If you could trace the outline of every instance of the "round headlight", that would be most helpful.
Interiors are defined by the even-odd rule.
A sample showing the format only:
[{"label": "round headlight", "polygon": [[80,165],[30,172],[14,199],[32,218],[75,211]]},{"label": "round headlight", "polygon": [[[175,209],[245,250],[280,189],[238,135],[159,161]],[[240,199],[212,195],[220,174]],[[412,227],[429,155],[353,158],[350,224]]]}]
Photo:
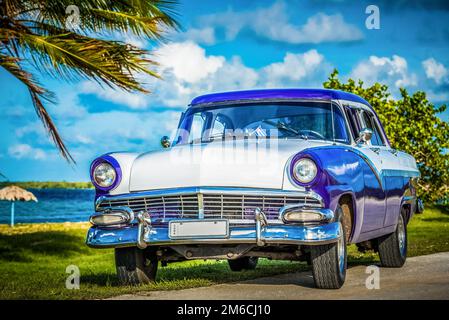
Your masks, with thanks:
[{"label": "round headlight", "polygon": [[305,184],[309,183],[313,181],[317,174],[317,167],[314,161],[308,158],[301,158],[294,164],[293,173],[295,179],[301,183],[305,183]]},{"label": "round headlight", "polygon": [[93,179],[95,183],[96,184],[101,187],[106,188],[110,187],[115,181],[117,177],[117,174],[115,170],[112,165],[106,162],[102,162],[95,167],[93,173]]}]

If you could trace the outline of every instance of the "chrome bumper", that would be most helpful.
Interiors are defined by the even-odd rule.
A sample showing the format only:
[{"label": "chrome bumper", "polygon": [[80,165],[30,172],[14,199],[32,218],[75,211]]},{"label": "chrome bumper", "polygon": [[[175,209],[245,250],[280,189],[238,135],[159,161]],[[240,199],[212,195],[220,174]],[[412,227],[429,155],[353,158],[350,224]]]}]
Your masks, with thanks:
[{"label": "chrome bumper", "polygon": [[285,224],[269,225],[260,226],[260,229],[254,226],[230,226],[230,233],[227,238],[213,239],[202,238],[188,239],[170,239],[168,231],[168,227],[151,226],[141,229],[142,224],[137,224],[116,228],[111,228],[91,227],[88,232],[86,244],[91,247],[100,248],[135,246],[143,247],[148,246],[174,245],[181,244],[247,244],[254,243],[255,245],[285,244],[304,245],[316,245],[337,242],[341,235],[339,226],[339,222],[331,222],[322,225],[314,226],[289,225]]},{"label": "chrome bumper", "polygon": [[[97,212],[94,216],[99,222],[109,220],[100,218],[102,214],[107,215],[113,213],[128,223],[117,226],[94,225],[89,231],[87,237],[87,245],[98,248],[109,247],[137,246],[141,248],[152,246],[186,244],[243,244],[254,243],[256,247],[271,244],[293,244],[298,245],[305,244],[312,245],[336,242],[340,238],[339,223],[335,221],[334,213],[329,209],[324,208],[321,198],[317,195],[307,192],[303,193],[294,191],[223,188],[203,188],[176,189],[141,193],[132,196],[128,195],[118,196],[101,199],[97,202]],[[199,195],[198,202],[198,214],[193,216],[199,220],[204,219],[202,195],[217,193],[222,194],[243,194],[250,197],[256,195],[289,197],[299,195],[306,197],[312,197],[320,203],[319,207],[305,203],[285,204],[280,209],[276,219],[268,219],[263,207],[256,207],[254,220],[246,219],[243,224],[229,218],[230,227],[228,236],[224,238],[206,238],[170,239],[169,230],[167,226],[152,222],[146,200],[144,200],[145,208],[139,208],[133,213],[131,206],[136,200],[149,195],[153,197],[160,194],[169,195],[179,194],[184,195],[190,194]],[[302,213],[313,216],[313,224],[299,224],[297,220],[286,221],[285,214]],[[105,201],[109,201],[109,206],[102,208],[98,205]],[[111,200],[120,204],[128,207],[112,206]]]}]

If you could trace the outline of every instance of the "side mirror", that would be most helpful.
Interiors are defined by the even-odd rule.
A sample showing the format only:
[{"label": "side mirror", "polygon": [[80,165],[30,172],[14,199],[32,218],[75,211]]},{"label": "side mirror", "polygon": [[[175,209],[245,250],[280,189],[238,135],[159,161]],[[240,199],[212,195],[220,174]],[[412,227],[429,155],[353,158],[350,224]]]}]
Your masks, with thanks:
[{"label": "side mirror", "polygon": [[163,136],[160,141],[163,148],[169,148],[171,145],[170,138],[167,136]]},{"label": "side mirror", "polygon": [[359,137],[356,141],[356,143],[366,143],[370,141],[372,137],[373,133],[374,132],[370,129],[368,128],[364,128],[360,131],[359,136]]}]

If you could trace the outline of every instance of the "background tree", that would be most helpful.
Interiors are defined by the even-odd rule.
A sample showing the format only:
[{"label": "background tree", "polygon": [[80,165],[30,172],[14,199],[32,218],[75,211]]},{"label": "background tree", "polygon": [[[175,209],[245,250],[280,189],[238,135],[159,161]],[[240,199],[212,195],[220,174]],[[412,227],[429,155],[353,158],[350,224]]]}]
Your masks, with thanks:
[{"label": "background tree", "polygon": [[151,41],[162,39],[164,30],[177,28],[178,24],[173,17],[175,1],[168,0],[3,0],[0,3],[0,66],[9,72],[27,87],[35,110],[63,157],[70,161],[74,161],[62,139],[51,117],[44,106],[46,102],[54,103],[54,95],[38,83],[36,76],[24,68],[34,66],[34,72],[43,72],[55,78],[71,81],[83,78],[92,79],[99,83],[129,91],[148,92],[136,78],[136,74],[143,73],[158,77],[154,71],[150,70],[150,66],[155,64],[149,57],[149,52],[119,41],[106,40],[102,38],[118,32],[132,34],[144,37]]},{"label": "background tree", "polygon": [[410,95],[404,87],[400,89],[401,99],[395,100],[391,95],[387,86],[377,83],[369,87],[365,87],[360,79],[357,83],[351,78],[345,83],[340,82],[337,70],[334,70],[329,77],[323,84],[325,88],[342,90],[356,94],[367,100],[373,107],[378,114],[393,148],[407,152],[414,156],[418,164],[421,175],[418,185],[418,194],[426,200],[434,202],[449,199],[449,123],[443,121],[438,115],[446,110],[446,104],[436,107],[427,100],[425,92],[418,91]]}]

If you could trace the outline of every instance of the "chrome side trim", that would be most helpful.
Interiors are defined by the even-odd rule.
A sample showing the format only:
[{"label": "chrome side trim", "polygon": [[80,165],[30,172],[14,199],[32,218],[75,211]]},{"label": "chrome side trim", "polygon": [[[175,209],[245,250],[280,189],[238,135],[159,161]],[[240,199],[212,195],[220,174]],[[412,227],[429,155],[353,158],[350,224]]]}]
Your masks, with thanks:
[{"label": "chrome side trim", "polygon": [[408,177],[420,177],[420,175],[419,171],[405,170],[404,170],[385,169],[381,171],[382,176],[389,176]]}]

